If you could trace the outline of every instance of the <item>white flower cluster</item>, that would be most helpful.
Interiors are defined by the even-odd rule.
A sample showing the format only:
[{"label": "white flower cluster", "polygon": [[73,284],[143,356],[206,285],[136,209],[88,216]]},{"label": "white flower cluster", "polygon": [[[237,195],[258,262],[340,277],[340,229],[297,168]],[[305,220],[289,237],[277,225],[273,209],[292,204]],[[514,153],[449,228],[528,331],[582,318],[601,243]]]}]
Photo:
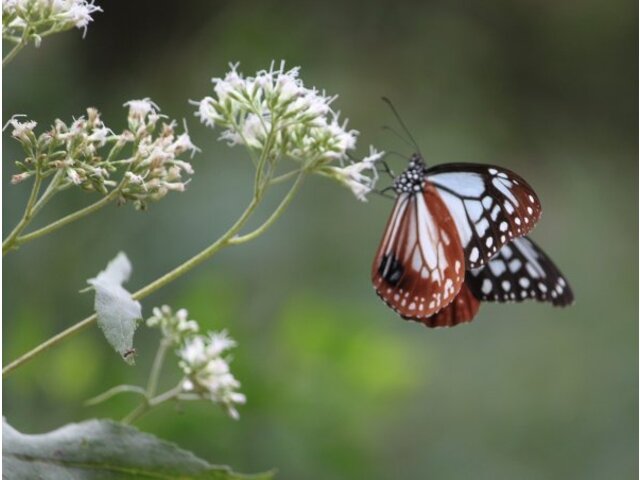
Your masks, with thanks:
[{"label": "white flower cluster", "polygon": [[81,0],[3,0],[2,5],[3,38],[17,42],[24,38],[33,41],[36,46],[40,45],[42,37],[76,27],[83,30],[85,34],[89,23],[93,20],[92,14],[103,11],[100,7],[95,5],[93,1]]},{"label": "white flower cluster", "polygon": [[[134,100],[124,103],[129,108],[128,121],[129,130],[125,133],[132,135],[134,144],[137,148],[133,155],[128,161],[130,168],[125,174],[128,181],[126,185],[122,190],[122,195],[125,200],[133,200],[136,208],[142,209],[146,207],[147,200],[158,200],[166,195],[170,191],[184,191],[187,183],[182,181],[182,172],[191,175],[195,172],[190,163],[176,158],[186,152],[190,152],[192,156],[198,149],[192,142],[186,130],[180,135],[175,134],[175,121],[163,122],[159,125],[159,120],[165,117],[159,113],[159,109],[149,98],[139,100]],[[154,134],[159,128],[159,135]]]},{"label": "white flower cluster", "polygon": [[34,120],[20,121],[15,115],[8,123],[12,128],[11,135],[21,143],[28,156],[15,163],[23,172],[12,177],[12,183],[19,183],[34,175],[38,170],[43,178],[58,170],[62,170],[66,179],[61,185],[65,187],[71,184],[77,185],[86,190],[96,190],[106,194],[109,187],[115,186],[115,181],[109,180],[110,172],[115,170],[98,155],[98,150],[106,144],[108,139],[113,133],[104,125],[97,110],[89,107],[86,117],[82,116],[67,125],[62,120],[56,119],[52,128],[36,137],[34,130],[37,124]]},{"label": "white flower cluster", "polygon": [[147,320],[147,325],[151,327],[159,327],[162,332],[164,341],[171,345],[179,347],[176,353],[179,358],[179,366],[185,375],[180,385],[184,393],[191,396],[186,398],[206,399],[214,402],[222,406],[232,418],[238,419],[239,415],[235,405],[246,404],[246,397],[238,391],[240,384],[231,372],[229,367],[230,359],[223,356],[227,351],[236,346],[236,342],[227,335],[226,331],[217,332],[210,332],[206,335],[198,334],[200,325],[194,320],[189,320],[187,309],[181,309],[174,313],[168,305],[160,308],[154,308],[152,317]]},{"label": "white flower cluster", "polygon": [[188,311],[185,309],[181,309],[174,313],[169,306],[165,305],[159,308],[155,307],[153,310],[153,315],[147,319],[147,326],[152,327],[159,327],[166,342],[172,345],[180,345],[187,336],[198,333],[199,329],[199,324],[194,320],[188,320]]},{"label": "white flower cluster", "polygon": [[[89,107],[86,115],[76,119],[69,125],[58,118],[50,130],[36,137],[34,130],[37,125],[35,121],[22,121],[15,117],[6,124],[12,127],[12,136],[21,143],[28,156],[15,164],[23,171],[12,177],[12,183],[20,183],[38,172],[41,177],[46,177],[57,171],[63,170],[64,178],[57,187],[61,189],[74,185],[88,191],[97,191],[106,195],[112,188],[118,188],[118,197],[121,202],[133,201],[137,209],[145,208],[147,201],[160,199],[170,191],[184,191],[186,183],[182,179],[183,172],[190,175],[194,173],[191,164],[177,157],[187,152],[195,153],[197,149],[191,141],[187,132],[177,135],[175,131],[175,122],[159,122],[164,118],[155,104],[148,99],[130,101],[125,104],[129,109],[128,128],[117,135],[103,123],[97,110]],[[130,156],[118,156],[128,143],[133,148]],[[113,180],[114,173],[125,170],[119,182]],[[109,150],[105,157],[100,151],[107,145]]]},{"label": "white flower cluster", "polygon": [[246,403],[245,395],[237,391],[240,384],[230,371],[228,358],[222,357],[225,352],[237,344],[228,337],[226,331],[216,333],[210,332],[207,336],[195,335],[187,339],[183,347],[178,353],[180,360],[179,365],[185,375],[182,385],[184,392],[193,393],[202,398],[208,399],[223,406],[232,418],[239,419],[239,414],[234,406]]},{"label": "white flower cluster", "polygon": [[[370,146],[370,154],[366,157],[359,161],[343,167],[331,166],[324,167],[323,172],[329,176],[334,178],[352,190],[354,194],[359,200],[363,201],[367,200],[366,196],[373,190],[378,179],[378,175],[376,167],[376,163],[384,156],[384,152],[379,152]],[[368,171],[371,175],[364,175]]]},{"label": "white flower cluster", "polygon": [[[284,62],[277,68],[272,64],[270,69],[257,72],[255,77],[244,77],[237,69],[237,65],[231,65],[231,70],[222,78],[213,78],[215,96],[206,96],[200,102],[192,102],[199,107],[195,114],[204,124],[211,127],[219,126],[224,129],[220,137],[231,145],[243,145],[249,148],[262,151],[267,150],[268,158],[288,157],[301,163],[303,168],[309,172],[317,172],[336,177],[337,171],[331,170],[322,172],[323,168],[337,161],[342,168],[349,157],[348,153],[355,148],[358,132],[347,128],[347,121],[340,121],[339,114],[330,107],[336,97],[328,95],[314,88],[306,88],[299,76],[299,66],[286,71]],[[372,169],[374,161],[380,157],[376,154],[364,165],[357,167],[359,175],[351,175],[349,182],[343,181],[361,199],[372,189],[376,178],[365,178],[364,171]]]}]

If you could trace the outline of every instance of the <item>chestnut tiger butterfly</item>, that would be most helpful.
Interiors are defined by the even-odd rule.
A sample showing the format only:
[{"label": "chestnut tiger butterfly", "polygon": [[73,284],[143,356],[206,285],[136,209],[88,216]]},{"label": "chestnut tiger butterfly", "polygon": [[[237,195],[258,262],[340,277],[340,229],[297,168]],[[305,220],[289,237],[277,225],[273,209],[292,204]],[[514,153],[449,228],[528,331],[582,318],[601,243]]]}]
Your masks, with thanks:
[{"label": "chestnut tiger butterfly", "polygon": [[460,163],[444,164],[427,168],[420,154],[414,154],[404,172],[394,179],[395,203],[372,267],[372,282],[377,293],[390,307],[404,318],[420,322],[430,327],[450,326],[471,321],[477,312],[481,301],[520,301],[531,299],[550,302],[554,305],[563,306],[573,302],[573,294],[564,277],[545,253],[526,236],[540,218],[541,206],[537,195],[524,179],[512,171],[497,166]]}]

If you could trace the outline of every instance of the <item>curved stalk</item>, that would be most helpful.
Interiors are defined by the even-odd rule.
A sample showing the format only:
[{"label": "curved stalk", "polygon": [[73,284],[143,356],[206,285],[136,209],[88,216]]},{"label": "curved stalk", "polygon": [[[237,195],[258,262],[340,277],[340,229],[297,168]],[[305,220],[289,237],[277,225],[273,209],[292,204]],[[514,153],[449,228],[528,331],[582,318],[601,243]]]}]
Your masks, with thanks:
[{"label": "curved stalk", "polygon": [[51,233],[68,224],[76,221],[83,217],[95,212],[108,204],[116,197],[119,192],[119,189],[115,189],[99,200],[88,206],[59,219],[46,226],[27,234],[20,236],[15,239],[14,246],[20,245],[36,239],[44,235]]},{"label": "curved stalk", "polygon": [[[209,246],[182,264],[132,294],[133,299],[140,300],[166,285],[202,263],[226,246],[244,243],[264,233],[284,211],[291,201],[301,185],[304,175],[302,170],[288,193],[274,212],[262,225],[253,231],[243,236],[236,236],[260,203],[260,199],[256,196],[252,200],[241,216],[228,231]],[[81,321],[47,340],[4,367],[2,371],[3,377],[31,359],[92,324],[97,321],[97,316],[94,314]]]},{"label": "curved stalk", "polygon": [[39,192],[43,179],[39,172],[36,172],[36,176],[34,182],[25,210],[21,219],[8,236],[2,243],[2,247],[3,255],[13,247],[16,239],[20,234],[28,225],[34,215],[33,208]]},{"label": "curved stalk", "polygon": [[133,385],[118,385],[84,402],[84,406],[91,406],[96,405],[105,401],[121,393],[136,393],[144,396],[146,392],[143,388]]},{"label": "curved stalk", "polygon": [[36,201],[43,179],[41,175],[37,172],[33,188],[22,218],[7,238],[3,241],[2,248],[3,255],[16,246],[20,234],[29,224],[42,207],[47,203],[56,192],[63,172],[60,169],[53,177],[42,196]]},{"label": "curved stalk", "polygon": [[122,423],[127,424],[131,424],[153,408],[170,400],[178,399],[183,387],[179,383],[177,386],[163,393],[151,398],[147,398],[131,412],[121,420]]},{"label": "curved stalk", "polygon": [[25,28],[22,36],[17,43],[2,60],[2,65],[3,67],[11,61],[27,43],[27,29]]}]

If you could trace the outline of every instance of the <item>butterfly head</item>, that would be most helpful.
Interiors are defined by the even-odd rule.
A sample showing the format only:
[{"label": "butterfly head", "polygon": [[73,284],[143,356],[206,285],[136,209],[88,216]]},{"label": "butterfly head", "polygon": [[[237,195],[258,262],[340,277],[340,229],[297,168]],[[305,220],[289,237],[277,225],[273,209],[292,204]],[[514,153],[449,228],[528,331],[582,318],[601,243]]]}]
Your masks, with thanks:
[{"label": "butterfly head", "polygon": [[394,188],[397,193],[418,193],[422,191],[424,187],[426,172],[426,166],[423,159],[419,154],[415,153],[411,157],[407,168],[399,175],[394,179]]}]

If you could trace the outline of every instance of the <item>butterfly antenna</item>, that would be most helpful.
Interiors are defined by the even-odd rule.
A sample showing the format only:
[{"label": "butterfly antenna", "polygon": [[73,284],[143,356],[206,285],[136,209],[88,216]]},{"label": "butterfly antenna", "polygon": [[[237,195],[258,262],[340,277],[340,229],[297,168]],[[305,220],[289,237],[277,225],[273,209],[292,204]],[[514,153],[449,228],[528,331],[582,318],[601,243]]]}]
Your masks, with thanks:
[{"label": "butterfly antenna", "polygon": [[414,148],[415,148],[412,142],[408,140],[398,132],[398,131],[387,125],[383,125],[382,128],[384,130],[389,131],[398,137],[400,140],[413,149]]},{"label": "butterfly antenna", "polygon": [[397,120],[400,125],[411,141],[413,146],[415,147],[417,152],[422,155],[419,147],[417,143],[413,137],[389,98],[385,97],[382,97],[382,100],[389,106]]},{"label": "butterfly antenna", "polygon": [[391,186],[385,188],[381,190],[375,190],[377,189],[372,190],[372,192],[385,198],[391,199],[395,199],[396,195],[391,194],[387,193],[390,191],[394,191],[394,188]]},{"label": "butterfly antenna", "polygon": [[383,167],[383,171],[388,174],[391,178],[391,179],[395,179],[395,177],[396,177],[394,173],[390,168],[388,164],[385,160],[379,160],[377,163]]}]

